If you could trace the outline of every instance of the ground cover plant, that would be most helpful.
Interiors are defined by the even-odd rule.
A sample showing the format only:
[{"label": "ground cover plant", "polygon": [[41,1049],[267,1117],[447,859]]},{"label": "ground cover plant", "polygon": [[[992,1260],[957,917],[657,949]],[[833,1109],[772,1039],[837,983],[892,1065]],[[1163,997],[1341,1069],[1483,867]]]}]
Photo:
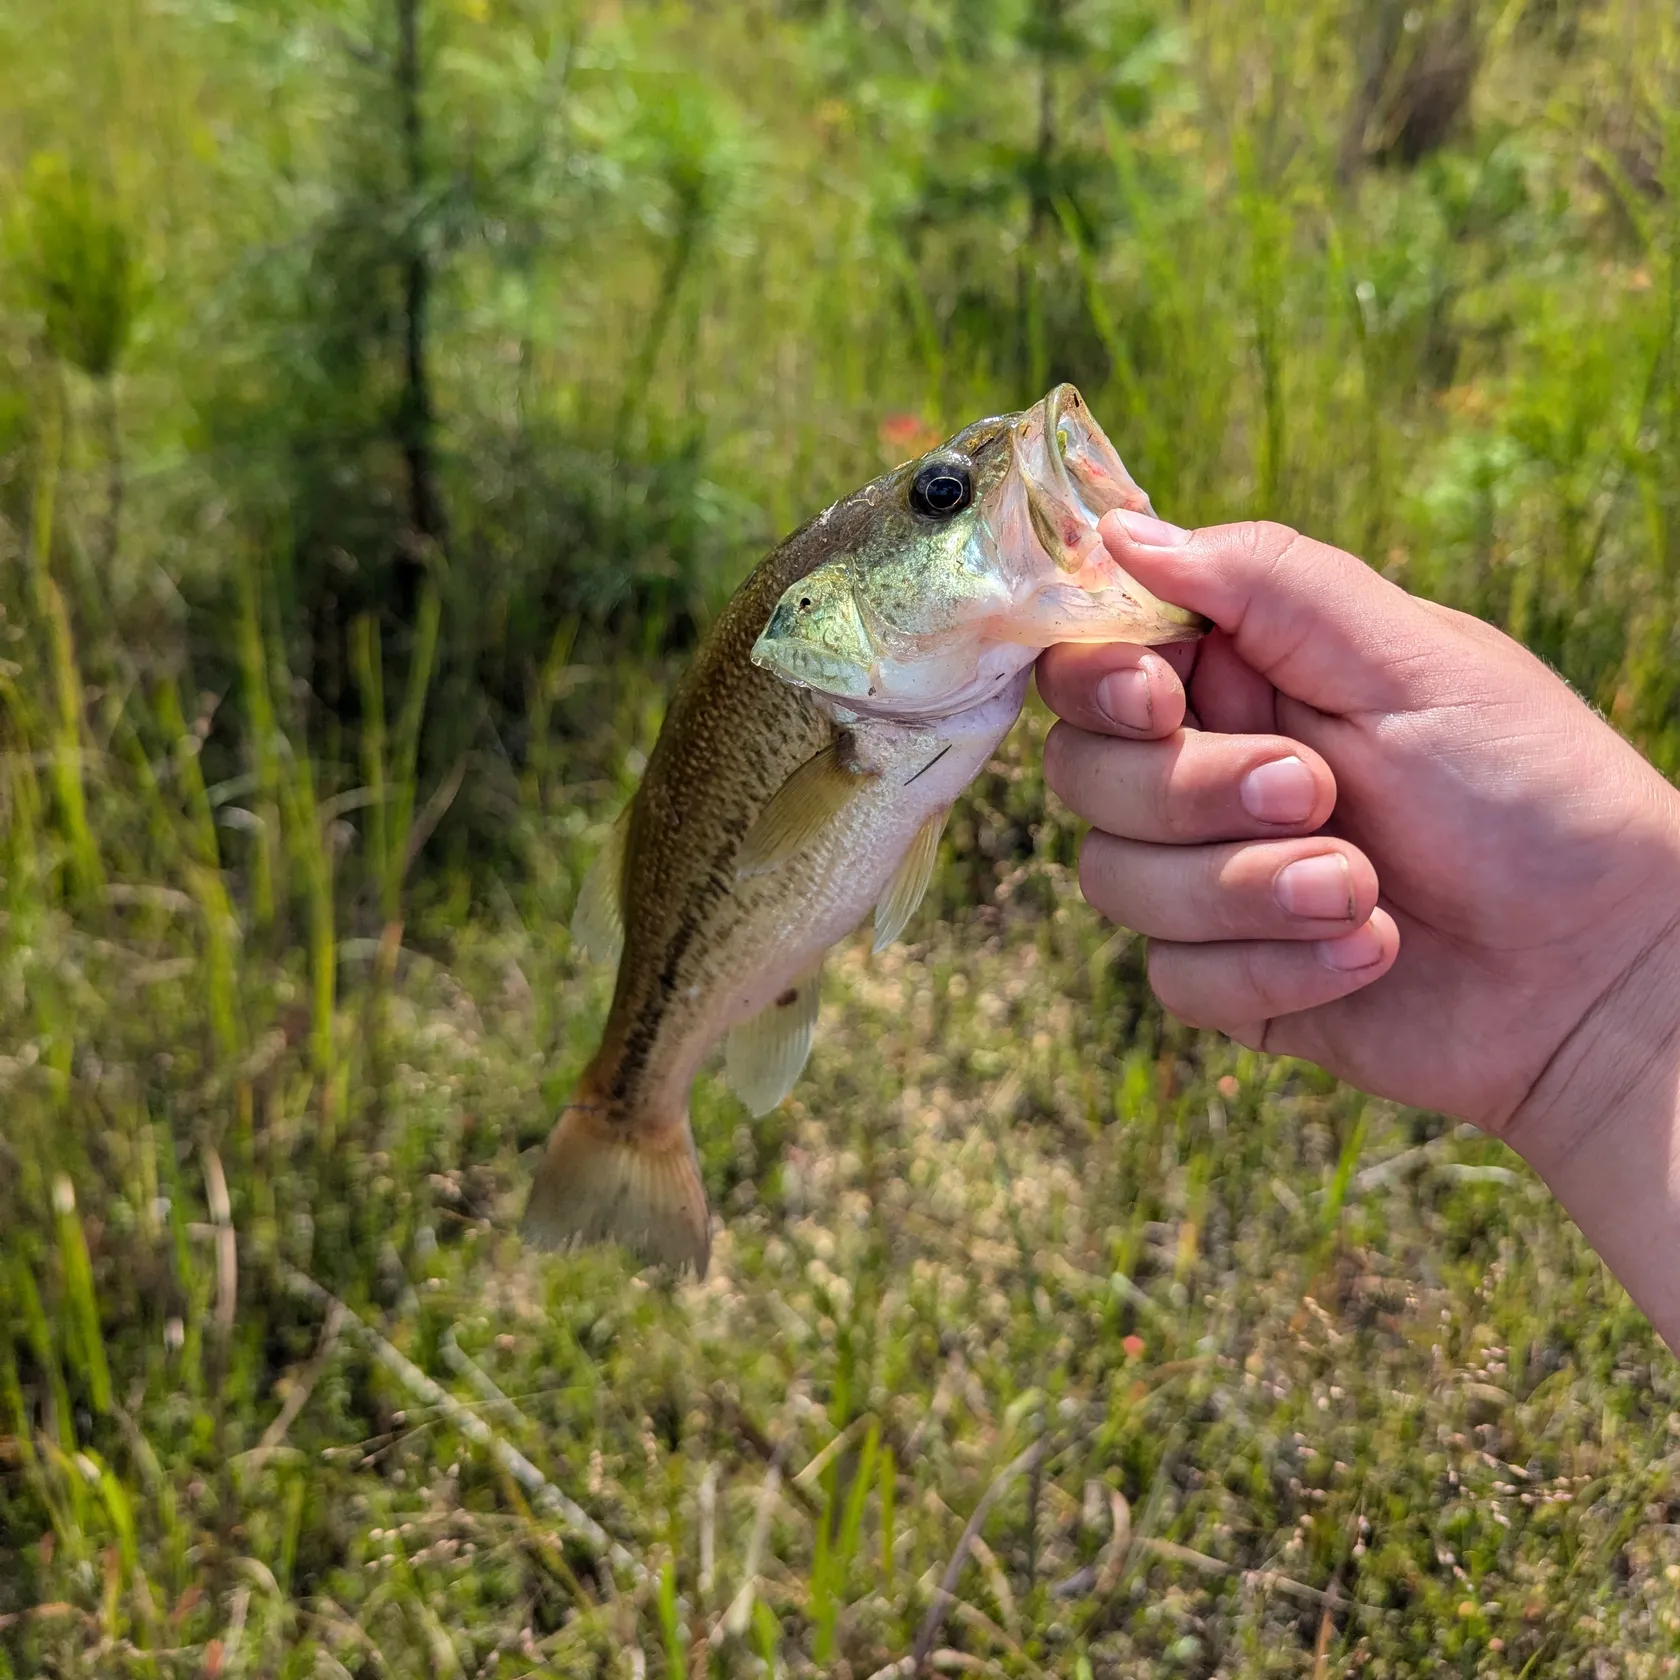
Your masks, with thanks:
[{"label": "ground cover plant", "polygon": [[767,540],[926,439],[1071,377],[1171,518],[1285,517],[1527,640],[1671,773],[1680,767],[1680,25],[1641,0],[962,0],[699,8],[500,0],[67,0],[0,3],[0,1320],[0,1674],[69,1676],[909,1675],[1657,1675],[1680,1671],[1680,1372],[1538,1184],[1496,1143],[1177,1026],[1149,1001],[1139,945],[1077,899],[1074,825],[1042,791],[1037,708],[955,814],[931,897],[899,947],[835,953],[810,1070],[782,1109],[757,1122],[703,1075],[693,1117],[720,1229],[704,1283],[634,1275],[614,1253],[533,1256],[514,1234],[535,1151],[591,1046],[609,988],[564,932],[578,882],[635,780],[685,651]]}]

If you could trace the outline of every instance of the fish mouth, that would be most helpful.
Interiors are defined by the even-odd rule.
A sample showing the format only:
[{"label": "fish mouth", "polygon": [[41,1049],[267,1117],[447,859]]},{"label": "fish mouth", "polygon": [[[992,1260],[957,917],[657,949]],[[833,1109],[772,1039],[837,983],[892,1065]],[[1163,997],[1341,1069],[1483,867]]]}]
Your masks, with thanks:
[{"label": "fish mouth", "polygon": [[1202,615],[1157,600],[1125,577],[1108,557],[1097,528],[1102,515],[1115,510],[1155,516],[1148,494],[1136,483],[1074,386],[1063,382],[1016,419],[1011,436],[1014,473],[1024,490],[1031,530],[1057,570],[1088,588],[1105,588],[1122,579],[1153,620],[1153,639],[1170,640],[1174,631],[1197,636],[1209,627]]},{"label": "fish mouth", "polygon": [[1131,477],[1115,449],[1095,421],[1074,385],[1063,383],[1018,417],[1011,438],[1015,469],[1026,491],[1034,532],[1060,570],[1077,571],[1096,536],[1097,523],[1104,513],[1117,509],[1153,515],[1149,497]]}]

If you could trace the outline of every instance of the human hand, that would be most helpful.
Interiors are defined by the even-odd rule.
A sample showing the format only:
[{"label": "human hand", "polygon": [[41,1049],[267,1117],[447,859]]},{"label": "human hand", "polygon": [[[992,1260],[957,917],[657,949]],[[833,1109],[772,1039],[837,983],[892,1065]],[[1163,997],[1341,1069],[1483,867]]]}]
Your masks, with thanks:
[{"label": "human hand", "polygon": [[1150,937],[1150,981],[1169,1011],[1254,1047],[1308,1058],[1367,1091],[1468,1119],[1503,1135],[1545,1174],[1614,1264],[1599,1224],[1642,1190],[1589,1183],[1579,1164],[1608,1118],[1637,1109],[1649,1119],[1639,1147],[1615,1135],[1623,1166],[1637,1158],[1680,1215],[1680,1152],[1674,1120],[1680,1033],[1680,795],[1537,659],[1485,623],[1411,597],[1351,556],[1275,525],[1237,525],[1190,533],[1134,516],[1108,515],[1101,532],[1116,560],[1155,594],[1205,613],[1218,627],[1193,649],[1058,646],[1039,661],[1040,692],[1062,718],[1046,744],[1046,778],[1066,803],[1096,826],[1081,852],[1081,888],[1099,910]]}]

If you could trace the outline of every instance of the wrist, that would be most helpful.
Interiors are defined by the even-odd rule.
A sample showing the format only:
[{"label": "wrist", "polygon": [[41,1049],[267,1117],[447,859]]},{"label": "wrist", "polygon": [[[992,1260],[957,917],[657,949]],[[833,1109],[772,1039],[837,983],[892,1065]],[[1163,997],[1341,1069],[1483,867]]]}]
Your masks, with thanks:
[{"label": "wrist", "polygon": [[1680,896],[1676,892],[1637,954],[1592,1004],[1555,1052],[1505,1130],[1506,1140],[1543,1179],[1671,1347],[1680,1352]]}]

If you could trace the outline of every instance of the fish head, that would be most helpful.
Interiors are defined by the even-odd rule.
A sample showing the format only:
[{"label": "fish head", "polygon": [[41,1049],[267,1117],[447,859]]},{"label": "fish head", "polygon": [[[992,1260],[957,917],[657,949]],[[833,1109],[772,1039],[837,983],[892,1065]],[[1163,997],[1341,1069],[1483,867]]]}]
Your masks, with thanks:
[{"label": "fish head", "polygon": [[783,593],[752,650],[754,662],[857,713],[909,720],[952,715],[1003,691],[1046,646],[1064,640],[1166,642],[1198,635],[1205,622],[1148,594],[1110,559],[1096,529],[1101,515],[1117,507],[1148,514],[1151,506],[1072,385],[1061,384],[1026,412],[977,421],[920,458],[896,468],[830,511],[844,536]]}]

